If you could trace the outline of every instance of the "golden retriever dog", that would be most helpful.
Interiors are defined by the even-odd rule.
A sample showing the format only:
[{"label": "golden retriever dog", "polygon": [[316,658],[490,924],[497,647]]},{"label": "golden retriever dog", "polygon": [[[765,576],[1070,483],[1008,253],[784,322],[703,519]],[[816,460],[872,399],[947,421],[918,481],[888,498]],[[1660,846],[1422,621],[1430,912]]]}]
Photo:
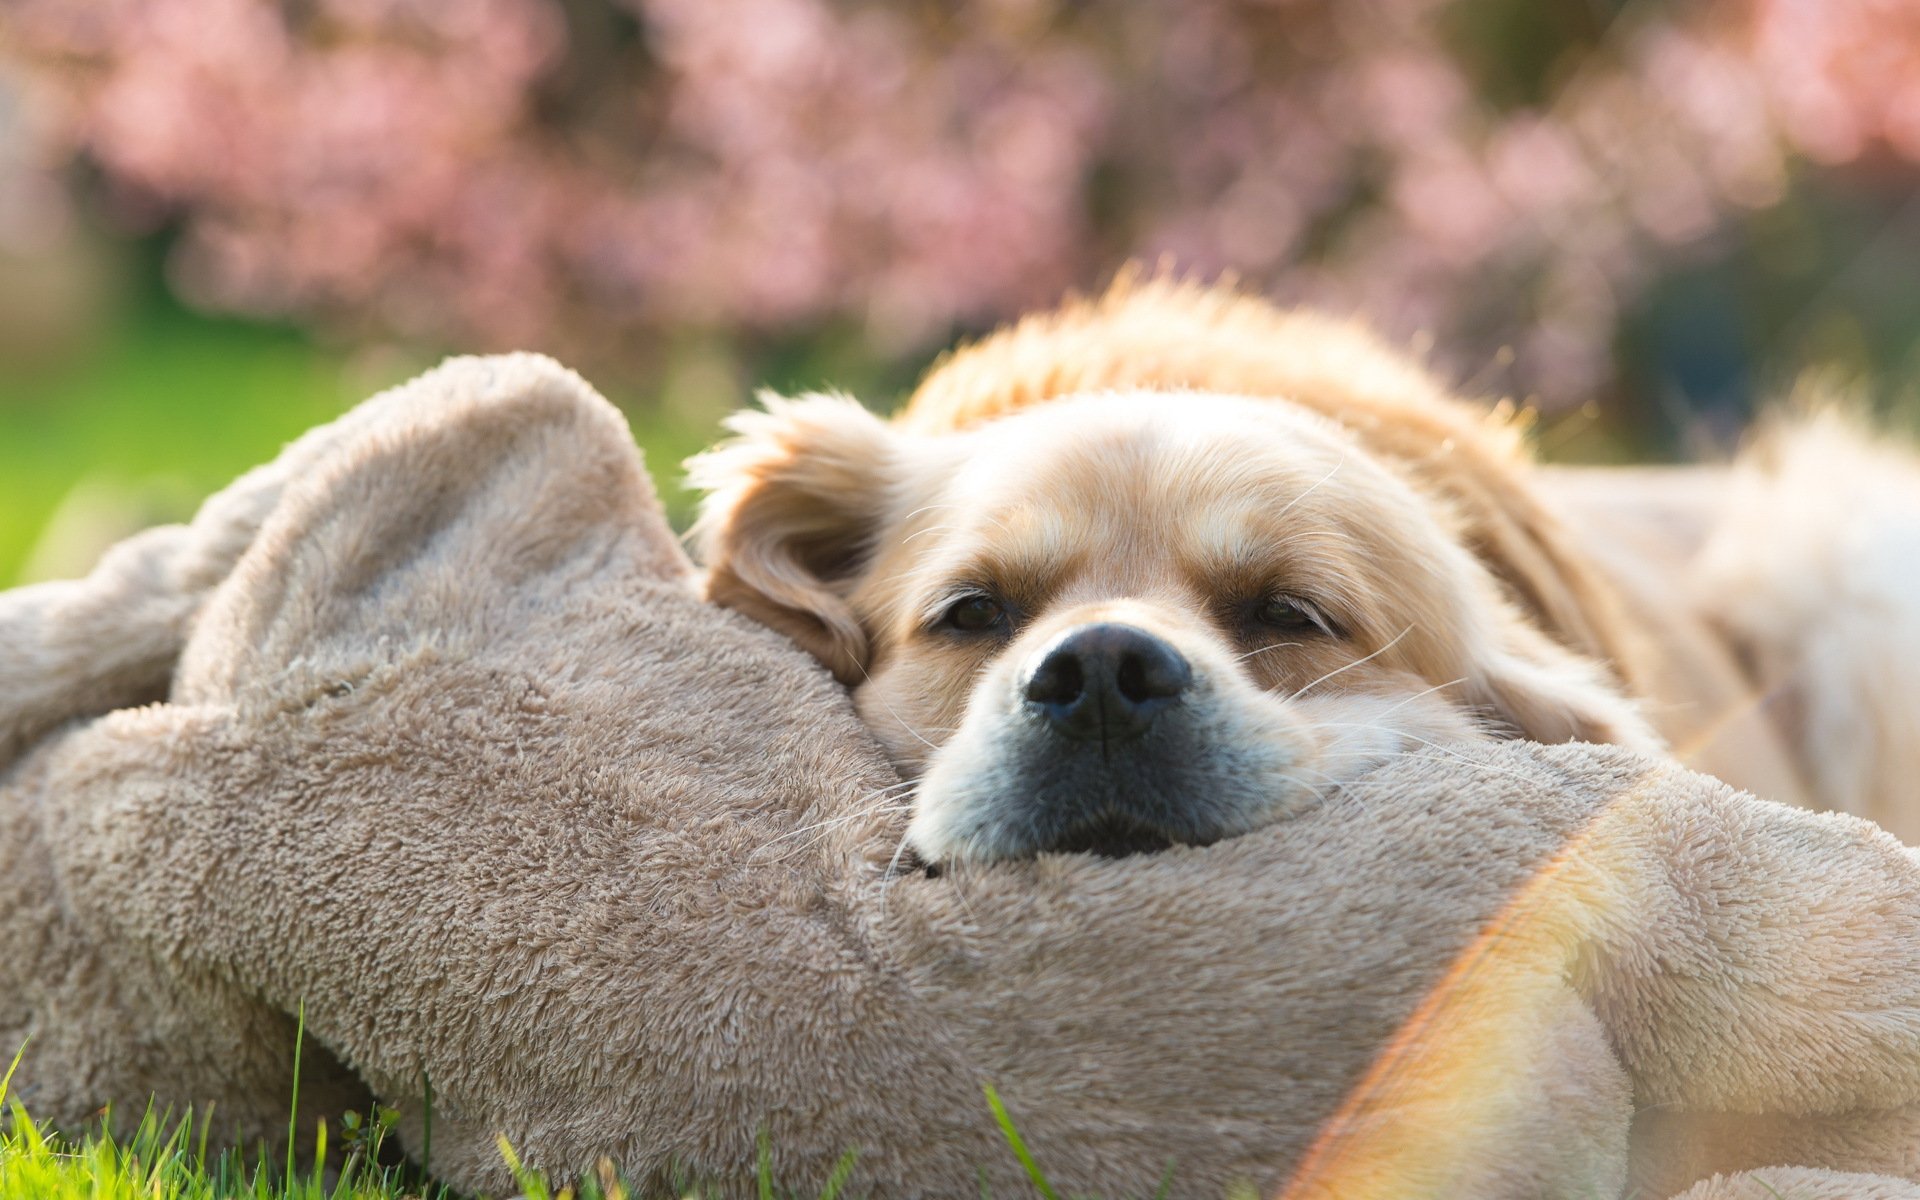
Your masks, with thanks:
[{"label": "golden retriever dog", "polygon": [[1515,411],[1457,400],[1416,364],[1351,324],[1196,285],[1125,276],[1105,297],[1025,320],[939,362],[891,422],[838,395],[774,398],[730,423],[735,437],[689,464],[705,501],[694,533],[712,598],[790,636],[852,688],[858,710],[914,786],[908,844],[929,865],[1069,850],[1116,854],[1226,838],[1298,812],[1389,755],[1489,738],[1608,742],[1669,754],[1767,797],[1858,811],[1907,834],[1897,796],[1920,768],[1915,669],[1920,662],[1920,484],[1911,462],[1826,420],[1800,426],[1733,466],[1629,470],[1545,468],[1532,461]]}]

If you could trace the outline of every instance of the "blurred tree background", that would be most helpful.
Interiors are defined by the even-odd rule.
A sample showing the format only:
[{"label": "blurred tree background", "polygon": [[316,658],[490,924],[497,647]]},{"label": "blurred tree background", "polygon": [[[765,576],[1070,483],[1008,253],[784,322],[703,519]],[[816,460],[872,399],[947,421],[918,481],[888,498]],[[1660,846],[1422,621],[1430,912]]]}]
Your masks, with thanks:
[{"label": "blurred tree background", "polygon": [[573,363],[627,409],[663,480],[754,387],[840,386],[884,407],[944,344],[1145,258],[1364,317],[1473,391],[1535,403],[1549,454],[1590,460],[1722,450],[1756,405],[1810,366],[1836,367],[1903,409],[1920,366],[1920,4],[1898,0],[542,0],[0,0],[0,583],[81,571],[104,542],[147,520],[169,519],[312,423],[449,352],[533,347]]}]

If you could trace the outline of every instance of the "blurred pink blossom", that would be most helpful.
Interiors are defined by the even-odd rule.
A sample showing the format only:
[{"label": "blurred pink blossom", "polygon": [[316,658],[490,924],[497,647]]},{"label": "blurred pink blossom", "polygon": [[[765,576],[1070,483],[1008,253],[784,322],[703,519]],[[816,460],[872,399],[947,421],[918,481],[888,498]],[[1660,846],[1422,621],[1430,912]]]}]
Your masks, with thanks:
[{"label": "blurred pink blossom", "polygon": [[1361,313],[1400,336],[1422,333],[1465,363],[1513,348],[1510,384],[1550,403],[1577,402],[1605,380],[1616,321],[1663,257],[1709,240],[1732,213],[1778,200],[1793,160],[1920,162],[1920,10],[1906,0],[1707,0],[1628,6],[1596,39],[1555,64],[1538,101],[1497,106],[1484,99],[1442,18],[1476,0],[1159,0],[999,0],[955,7],[812,0],[0,0],[0,43],[15,104],[0,116],[0,163],[32,163],[42,184],[0,179],[0,233],[45,192],[46,164],[82,154],[98,166],[127,219],[180,223],[175,282],[195,301],[466,347],[536,346],[595,359],[642,353],[662,335],[689,329],[793,330],[849,318],[901,355],[1097,281],[1132,255],[1241,276],[1282,296]]}]

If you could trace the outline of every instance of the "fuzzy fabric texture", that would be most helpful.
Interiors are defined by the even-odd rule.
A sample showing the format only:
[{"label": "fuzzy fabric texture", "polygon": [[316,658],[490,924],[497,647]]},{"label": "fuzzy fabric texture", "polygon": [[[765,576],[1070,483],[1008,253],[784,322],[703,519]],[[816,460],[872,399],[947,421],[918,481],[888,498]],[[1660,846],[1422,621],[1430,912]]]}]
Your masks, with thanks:
[{"label": "fuzzy fabric texture", "polygon": [[1675,767],[1613,749],[1512,744],[1411,755],[1286,823],[1216,845],[1118,861],[1064,855],[927,876],[891,873],[905,823],[895,778],[828,675],[774,633],[701,603],[619,415],[574,375],[537,356],[458,360],[364,405],[209,502],[195,522],[124,543],[86,580],[0,593],[0,1048],[28,1042],[14,1091],[38,1117],[77,1124],[108,1103],[210,1104],[220,1138],[271,1140],[286,1130],[295,1012],[306,1013],[301,1120],[378,1100],[399,1107],[404,1144],[459,1188],[509,1188],[495,1136],[563,1176],[610,1155],[654,1193],[691,1178],[750,1196],[764,1131],[777,1186],[806,1193],[855,1149],[854,1191],[901,1197],[1026,1193],[982,1092],[992,1085],[1059,1191],[1113,1196],[1153,1192],[1169,1168],[1175,1195],[1458,1196],[1906,1197],[1920,1177],[1920,866],[1869,823],[1762,803]]}]

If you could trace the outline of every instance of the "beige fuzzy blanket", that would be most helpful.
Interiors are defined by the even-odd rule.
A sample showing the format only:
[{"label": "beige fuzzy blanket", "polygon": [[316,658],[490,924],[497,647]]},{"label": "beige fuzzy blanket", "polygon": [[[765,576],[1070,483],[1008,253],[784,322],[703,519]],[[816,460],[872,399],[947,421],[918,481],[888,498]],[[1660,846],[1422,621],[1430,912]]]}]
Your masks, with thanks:
[{"label": "beige fuzzy blanket", "polygon": [[929,877],[888,873],[905,825],[893,777],[828,676],[773,634],[700,602],[619,415],[568,371],[526,356],[455,361],[319,430],[209,502],[194,523],[125,542],[88,579],[0,593],[0,1052],[28,1042],[14,1091],[41,1118],[78,1123],[108,1102],[211,1105],[221,1137],[270,1139],[286,1127],[296,1009],[308,1024],[302,1119],[377,1099],[400,1108],[407,1148],[422,1155],[425,1089],[434,1095],[430,1168],[462,1188],[509,1187],[495,1137],[561,1175],[610,1155],[655,1191],[685,1177],[750,1194],[763,1130],[778,1186],[804,1195],[855,1149],[854,1191],[886,1196],[1022,1194],[1026,1185],[982,1094],[991,1084],[1060,1192],[1151,1194],[1171,1164],[1173,1194],[1325,1196],[1920,1196],[1920,1065],[1920,871],[1901,845],[1857,819],[1785,809],[1614,749],[1512,745],[1415,755],[1287,823],[1208,848],[1116,861],[1062,855]]}]

